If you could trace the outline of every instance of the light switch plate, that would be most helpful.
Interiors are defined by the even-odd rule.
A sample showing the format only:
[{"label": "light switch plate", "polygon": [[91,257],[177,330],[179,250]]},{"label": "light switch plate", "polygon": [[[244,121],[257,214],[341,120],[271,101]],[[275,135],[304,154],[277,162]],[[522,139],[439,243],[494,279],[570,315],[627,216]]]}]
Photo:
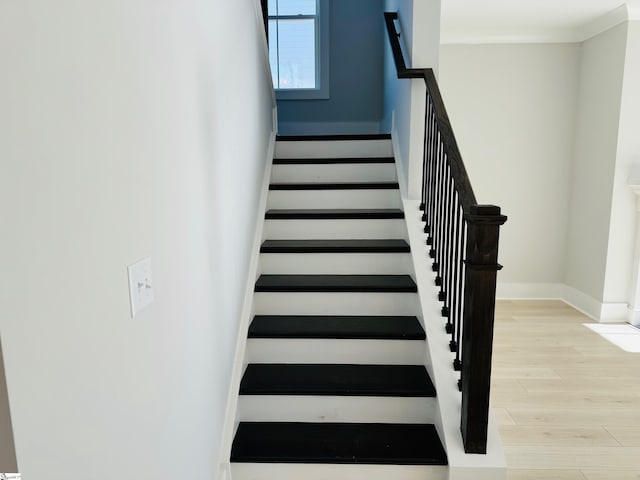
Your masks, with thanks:
[{"label": "light switch plate", "polygon": [[128,267],[128,272],[131,310],[131,317],[134,318],[138,312],[151,303],[154,299],[152,283],[151,261],[149,257],[129,266]]}]

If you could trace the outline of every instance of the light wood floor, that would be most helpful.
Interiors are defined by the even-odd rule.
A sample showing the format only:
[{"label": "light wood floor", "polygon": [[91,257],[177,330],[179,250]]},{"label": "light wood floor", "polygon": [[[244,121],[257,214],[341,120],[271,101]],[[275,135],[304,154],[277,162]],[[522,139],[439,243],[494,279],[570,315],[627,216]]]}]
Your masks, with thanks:
[{"label": "light wood floor", "polygon": [[594,322],[560,301],[499,301],[496,308],[496,317],[492,389],[493,409],[498,421],[509,469],[509,480],[640,480],[640,354],[625,352],[581,324]]}]

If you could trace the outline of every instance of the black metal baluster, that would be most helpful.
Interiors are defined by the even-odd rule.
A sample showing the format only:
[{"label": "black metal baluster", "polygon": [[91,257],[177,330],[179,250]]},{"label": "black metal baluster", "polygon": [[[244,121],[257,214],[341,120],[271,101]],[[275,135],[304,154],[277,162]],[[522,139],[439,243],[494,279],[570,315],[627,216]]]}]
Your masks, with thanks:
[{"label": "black metal baluster", "polygon": [[[438,136],[435,113],[432,103],[430,101],[431,111],[431,117],[430,121],[431,137],[429,146],[430,150],[431,163],[430,164],[430,183],[431,189],[429,203],[429,225],[430,227],[428,245],[433,245],[433,240],[435,232],[435,216],[436,192],[437,152],[437,146]],[[432,248],[430,252],[430,257],[434,258],[434,252]]]},{"label": "black metal baluster", "polygon": [[438,242],[439,222],[438,214],[440,195],[440,155],[439,151],[440,145],[439,133],[437,128],[437,124],[434,120],[434,131],[433,154],[434,161],[433,164],[433,175],[432,220],[432,231],[429,240],[430,249],[429,254],[435,264],[437,243]]},{"label": "black metal baluster", "polygon": [[[426,215],[425,211],[426,205],[427,177],[427,172],[428,152],[427,150],[428,134],[429,101],[428,96],[426,96],[425,101],[425,121],[424,126],[423,149],[423,159],[422,178],[421,201],[419,209],[423,211],[422,222],[426,221]],[[426,225],[425,228],[429,228]]]},{"label": "black metal baluster", "polygon": [[425,233],[427,233],[431,236],[433,229],[432,202],[433,202],[433,177],[434,163],[433,146],[435,130],[433,122],[434,114],[432,104],[428,95],[426,104],[427,110],[427,122],[426,126],[427,130],[427,142],[425,145],[426,169],[425,176],[426,187],[425,196],[425,204],[424,213],[422,219],[426,222],[425,229]]},{"label": "black metal baluster", "polygon": [[[457,296],[456,295],[456,285],[455,280],[457,277],[457,265],[455,261],[455,256],[458,246],[456,236],[458,220],[457,212],[458,198],[457,192],[455,188],[455,182],[451,178],[452,186],[452,192],[449,207],[450,229],[449,235],[450,241],[450,246],[448,254],[449,274],[448,278],[447,291],[448,291],[446,309],[447,307],[447,332],[455,320],[455,313]],[[450,347],[453,348],[454,338],[452,335]]]},{"label": "black metal baluster", "polygon": [[461,296],[459,308],[459,317],[457,326],[456,339],[458,343],[458,347],[455,360],[459,366],[460,376],[458,386],[461,392],[463,387],[462,378],[463,373],[462,368],[462,362],[464,353],[462,349],[462,339],[464,324],[465,300],[466,270],[465,265],[467,246],[467,223],[463,216],[462,222],[461,241],[461,251],[460,266],[461,270],[460,283],[460,290]]},{"label": "black metal baluster", "polygon": [[439,298],[441,298],[444,294],[444,288],[442,276],[442,272],[444,249],[445,221],[444,216],[446,208],[445,188],[446,186],[446,168],[447,158],[444,146],[441,140],[439,152],[440,162],[439,197],[438,214],[438,231],[436,253],[436,261],[433,268],[437,272],[436,285],[440,287]]},{"label": "black metal baluster", "polygon": [[459,198],[457,198],[455,209],[455,246],[454,257],[455,273],[453,281],[453,287],[455,294],[455,299],[452,310],[453,322],[452,320],[453,327],[451,333],[457,347],[455,351],[456,355],[453,364],[455,370],[459,372],[461,368],[460,357],[460,344],[458,334],[460,330],[461,318],[462,296],[462,285],[461,281],[462,273],[462,257],[463,247],[461,235],[463,228],[463,213],[462,208],[459,202]]},{"label": "black metal baluster", "polygon": [[443,244],[443,249],[441,262],[442,266],[442,288],[439,297],[443,304],[441,311],[441,315],[444,317],[448,317],[447,297],[449,293],[448,288],[450,269],[450,260],[449,256],[450,244],[450,218],[449,214],[452,190],[452,182],[450,168],[447,160],[445,167],[445,179],[446,179],[444,195],[443,223],[444,227]]}]

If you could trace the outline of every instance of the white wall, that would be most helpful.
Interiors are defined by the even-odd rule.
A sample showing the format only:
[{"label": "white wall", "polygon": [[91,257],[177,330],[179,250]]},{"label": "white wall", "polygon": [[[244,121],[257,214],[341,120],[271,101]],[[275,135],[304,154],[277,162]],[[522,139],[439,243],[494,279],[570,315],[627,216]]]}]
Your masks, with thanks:
[{"label": "white wall", "polygon": [[620,105],[620,116],[615,168],[613,176],[613,192],[611,210],[610,228],[603,298],[604,304],[631,303],[632,265],[635,235],[636,207],[635,198],[628,187],[628,179],[632,168],[640,166],[640,136],[637,129],[640,124],[640,21],[632,21],[627,24],[626,48]]},{"label": "white wall", "polygon": [[553,296],[564,279],[566,234],[566,227],[569,217],[569,171],[573,151],[574,119],[578,73],[579,46],[574,44],[508,44],[504,45],[445,45],[441,47],[440,64],[440,85],[456,137],[479,203],[498,204],[510,219],[501,230],[499,262],[505,266],[499,274],[499,296],[531,297]]},{"label": "white wall", "polygon": [[[627,28],[626,24],[622,24],[584,42],[581,46],[575,145],[575,156],[571,173],[571,194],[566,255],[567,260],[565,282],[570,287],[601,303],[603,298],[611,217],[612,197],[617,144]],[[627,290],[619,293],[624,297],[628,294]]]},{"label": "white wall", "polygon": [[6,385],[5,375],[1,341],[0,342],[0,472],[8,472],[17,473],[17,467],[11,421],[9,403]]},{"label": "white wall", "polygon": [[[0,79],[0,216],[2,223],[0,266],[0,322],[18,465],[26,479],[112,479],[116,474],[135,479],[170,478],[210,479],[215,477],[236,336],[256,220],[256,209],[272,126],[272,102],[263,39],[253,0],[111,0],[27,0],[0,3],[0,59],[4,72]],[[129,315],[126,266],[148,255],[152,262],[156,301],[132,320]]]}]

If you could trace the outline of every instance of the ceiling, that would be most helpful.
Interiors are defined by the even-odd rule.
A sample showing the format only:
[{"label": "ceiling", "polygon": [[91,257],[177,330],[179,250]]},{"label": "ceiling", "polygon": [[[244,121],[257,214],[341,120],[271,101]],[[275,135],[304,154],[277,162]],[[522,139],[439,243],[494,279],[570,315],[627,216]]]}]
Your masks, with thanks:
[{"label": "ceiling", "polygon": [[640,0],[570,0],[442,0],[441,6],[442,14],[441,34],[443,43],[530,42],[567,42],[582,41],[627,19],[640,20]]}]

